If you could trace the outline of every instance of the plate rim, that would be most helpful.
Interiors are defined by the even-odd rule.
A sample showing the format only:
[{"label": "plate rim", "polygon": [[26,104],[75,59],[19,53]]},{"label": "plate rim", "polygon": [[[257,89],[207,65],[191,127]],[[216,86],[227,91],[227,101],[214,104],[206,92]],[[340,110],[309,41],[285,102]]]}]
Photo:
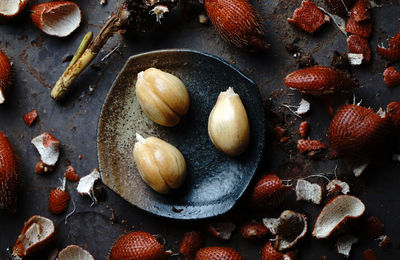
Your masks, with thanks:
[{"label": "plate rim", "polygon": [[[103,101],[98,118],[96,133],[96,147],[97,159],[100,175],[102,176],[103,170],[100,163],[99,142],[99,130],[102,123],[101,119],[104,111],[105,105],[111,97],[111,93],[115,85],[117,80],[122,74],[129,63],[133,60],[148,55],[164,53],[177,53],[181,52],[188,53],[192,53],[214,59],[222,63],[235,71],[240,75],[247,80],[257,88],[258,97],[261,102],[264,102],[260,91],[256,83],[239,69],[228,62],[217,56],[211,54],[196,50],[184,48],[169,48],[167,49],[162,49],[149,51],[129,56],[124,64],[116,76]],[[197,220],[213,218],[224,214],[232,210],[236,205],[238,200],[240,200],[248,189],[252,182],[254,177],[260,169],[261,163],[264,157],[265,147],[266,129],[265,108],[262,106],[262,122],[264,126],[262,132],[261,138],[262,144],[261,150],[258,154],[258,158],[257,165],[253,174],[250,179],[249,183],[246,188],[242,190],[237,198],[231,199],[233,202],[230,208],[218,211],[217,214],[211,214],[203,215],[199,217],[190,215],[191,216],[187,216],[178,215],[174,217],[168,214],[163,214],[151,211],[138,205],[133,205],[119,194],[112,189],[105,185],[109,189],[131,205],[145,212],[155,216],[182,221],[191,220]],[[182,216],[182,218],[178,217]]]}]

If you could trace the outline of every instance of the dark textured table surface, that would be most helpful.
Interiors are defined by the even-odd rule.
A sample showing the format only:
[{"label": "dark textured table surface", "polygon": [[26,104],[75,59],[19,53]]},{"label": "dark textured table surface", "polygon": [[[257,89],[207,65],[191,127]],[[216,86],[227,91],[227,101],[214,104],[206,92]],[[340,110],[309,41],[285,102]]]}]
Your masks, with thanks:
[{"label": "dark textured table surface", "polygon": [[[68,183],[68,190],[76,204],[76,213],[69,218],[68,224],[64,224],[65,215],[53,216],[47,208],[49,190],[59,185],[66,166],[72,164],[81,177],[97,167],[96,134],[99,113],[105,97],[115,77],[129,56],[151,50],[170,48],[188,48],[206,52],[220,57],[236,66],[256,82],[264,99],[269,101],[270,121],[263,170],[276,172],[284,179],[294,179],[311,174],[332,173],[337,164],[337,175],[352,182],[353,193],[359,196],[366,205],[368,215],[377,215],[385,225],[385,231],[393,241],[392,248],[386,252],[379,248],[375,240],[361,239],[352,252],[351,259],[363,259],[361,251],[372,247],[382,259],[400,259],[400,207],[398,195],[400,163],[391,162],[382,168],[371,167],[356,181],[344,166],[341,160],[335,161],[320,160],[311,162],[301,155],[292,152],[298,137],[295,133],[299,121],[282,108],[282,103],[297,104],[302,97],[299,93],[288,91],[282,83],[283,76],[296,68],[295,59],[285,49],[284,45],[299,37],[299,45],[304,53],[311,52],[316,62],[322,65],[329,65],[334,50],[346,52],[346,37],[331,23],[316,35],[310,36],[290,26],[285,20],[300,5],[300,1],[252,1],[265,20],[266,38],[272,46],[268,52],[262,55],[246,53],[224,43],[211,26],[199,24],[196,18],[185,22],[178,9],[174,11],[154,33],[140,34],[127,40],[118,35],[108,42],[94,63],[99,69],[88,68],[74,84],[75,89],[65,103],[55,103],[49,96],[50,89],[68,64],[62,62],[66,56],[73,54],[84,34],[90,30],[96,32],[111,13],[122,1],[109,0],[107,6],[100,6],[99,1],[78,1],[83,11],[82,27],[65,39],[51,38],[35,28],[30,20],[28,11],[10,23],[0,25],[0,48],[12,59],[14,76],[12,88],[6,104],[0,106],[0,131],[7,133],[18,157],[20,178],[19,199],[17,214],[12,215],[4,211],[0,211],[0,259],[6,258],[5,248],[13,245],[24,223],[31,215],[38,214],[51,218],[57,225],[55,246],[60,249],[69,244],[85,246],[98,259],[105,259],[114,240],[133,225],[135,230],[144,230],[164,237],[169,248],[176,252],[183,234],[194,229],[202,229],[206,221],[179,222],[152,216],[132,206],[107,188],[106,200],[92,207],[90,200],[77,194],[75,184]],[[388,35],[394,35],[399,29],[400,0],[386,0],[383,7],[373,9],[374,30],[370,42],[374,53],[370,65],[352,69],[362,87],[354,92],[355,98],[363,100],[362,104],[376,109],[400,98],[400,88],[388,89],[383,82],[382,75],[386,62],[376,55],[375,46]],[[61,157],[54,172],[48,175],[40,176],[34,173],[34,166],[39,160],[39,155],[30,140],[44,131],[50,131],[62,142]],[[283,210],[288,208],[307,213],[311,224],[322,207],[296,201],[292,192],[282,208],[272,212],[263,212],[258,215],[251,215],[239,206],[221,218],[231,220],[238,224],[247,219],[278,215]],[[340,259],[330,241],[317,241],[309,235],[298,247],[301,259],[318,259],[325,254],[330,259]],[[312,104],[311,112],[306,118],[312,126],[311,138],[326,140],[325,135],[330,119],[322,103],[314,98],[306,97]],[[242,239],[237,230],[230,241],[224,242],[208,236],[206,245],[225,245],[234,247],[247,259],[258,259],[262,243],[250,243]],[[286,121],[290,139],[287,144],[279,145],[271,136],[273,124],[272,118]],[[21,117],[32,109],[38,110],[39,120],[31,127],[27,127]],[[118,50],[102,63],[100,59],[117,46]],[[111,207],[117,216],[113,224],[109,219],[112,215]],[[353,92],[347,96],[352,101]],[[95,89],[89,96],[89,88]],[[120,220],[126,220],[128,224],[122,224]],[[78,155],[84,156],[80,161]]]}]

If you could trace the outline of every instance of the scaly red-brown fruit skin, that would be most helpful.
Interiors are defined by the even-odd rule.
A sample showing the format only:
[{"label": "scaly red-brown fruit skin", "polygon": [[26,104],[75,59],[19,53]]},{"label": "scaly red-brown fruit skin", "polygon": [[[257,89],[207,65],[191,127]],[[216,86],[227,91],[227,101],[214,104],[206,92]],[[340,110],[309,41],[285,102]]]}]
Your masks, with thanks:
[{"label": "scaly red-brown fruit skin", "polygon": [[251,50],[265,50],[271,46],[264,41],[264,37],[263,20],[259,14],[250,4],[247,0],[204,0],[204,6],[211,21],[224,40],[240,48],[245,48]]},{"label": "scaly red-brown fruit skin", "polygon": [[357,0],[350,11],[350,16],[357,22],[362,22],[370,19],[370,13],[369,8],[370,10],[370,5],[368,0]]},{"label": "scaly red-brown fruit skin", "polygon": [[400,29],[397,34],[393,37],[389,39],[389,48],[386,48],[382,46],[378,45],[377,48],[377,52],[385,59],[392,61],[396,61],[400,60]]},{"label": "scaly red-brown fruit skin", "polygon": [[9,87],[11,79],[11,66],[9,61],[5,54],[1,51],[0,52],[0,103],[1,105],[4,101],[1,97],[4,97],[4,100],[6,95],[7,89]]},{"label": "scaly red-brown fruit skin", "polygon": [[396,87],[394,86],[400,85],[400,72],[399,72],[393,67],[389,67],[387,68],[386,68],[383,74],[385,83],[388,87]]},{"label": "scaly red-brown fruit skin", "polygon": [[259,179],[256,183],[250,192],[248,198],[249,202],[249,206],[253,209],[268,209],[275,208],[281,205],[284,200],[287,191],[291,189],[291,186],[287,185],[283,185],[279,177],[274,174],[269,174]]},{"label": "scaly red-brown fruit skin", "polygon": [[243,238],[247,240],[256,241],[257,241],[265,237],[270,234],[269,230],[262,224],[255,222],[248,222],[246,223],[240,227],[240,232]]},{"label": "scaly red-brown fruit skin", "polygon": [[309,124],[308,121],[302,121],[299,126],[298,129],[298,134],[303,138],[307,137],[309,128]]},{"label": "scaly red-brown fruit skin", "polygon": [[68,181],[73,182],[77,182],[79,179],[78,175],[77,175],[75,170],[70,164],[67,168],[64,176]]},{"label": "scaly red-brown fruit skin", "polygon": [[38,115],[37,116],[37,111],[35,110],[33,110],[31,111],[26,114],[25,114],[23,118],[25,123],[29,126],[33,125],[32,124],[36,119]]},{"label": "scaly red-brown fruit skin", "polygon": [[354,4],[355,0],[325,0],[325,1],[332,13],[341,16],[347,16],[348,12]]},{"label": "scaly red-brown fruit skin", "polygon": [[8,139],[4,133],[0,131],[0,209],[3,208],[10,210],[11,212],[15,212],[16,208],[17,200],[17,195],[18,175],[16,169],[16,163],[14,154],[12,150],[11,145]]},{"label": "scaly red-brown fruit skin", "polygon": [[[29,228],[34,224],[38,222],[37,219],[40,218],[45,218],[43,217],[38,215],[34,215],[27,220],[24,225],[19,236],[18,237],[13,247],[13,251],[11,255],[19,257],[19,259],[21,259],[29,255],[42,249],[52,242],[55,236],[54,227],[54,222],[52,225],[52,232],[45,238],[41,238],[42,241],[36,243],[32,245],[28,244],[27,248],[25,248],[26,244],[25,235]],[[39,222],[39,228],[42,229],[42,227]],[[48,220],[52,222],[50,219],[46,219]]]},{"label": "scaly red-brown fruit skin", "polygon": [[294,255],[292,252],[284,253],[286,254],[281,253],[276,250],[275,250],[270,241],[268,241],[261,251],[261,260],[290,260],[294,259]]},{"label": "scaly red-brown fruit skin", "polygon": [[372,249],[368,249],[364,251],[363,250],[363,255],[365,260],[378,260],[378,258],[374,251]]},{"label": "scaly red-brown fruit skin", "polygon": [[298,140],[297,147],[300,153],[305,153],[307,152],[320,150],[328,148],[327,147],[327,145],[318,140],[303,139],[299,139],[301,140]]},{"label": "scaly red-brown fruit skin", "polygon": [[122,236],[113,244],[108,260],[123,260],[127,259],[134,260],[159,260],[166,259],[168,254],[163,250],[164,246],[158,242],[154,236],[149,233],[141,231],[132,232]]},{"label": "scaly red-brown fruit skin", "polygon": [[64,213],[66,211],[68,207],[68,203],[70,199],[70,195],[65,191],[64,192],[61,188],[51,189],[49,196],[49,201],[48,208],[51,213],[57,215]]},{"label": "scaly red-brown fruit skin", "polygon": [[303,1],[301,7],[296,9],[293,14],[293,18],[288,18],[287,21],[291,24],[298,27],[306,32],[311,34],[318,30],[323,24],[329,22],[330,20],[315,4],[307,0],[308,1]]},{"label": "scaly red-brown fruit skin", "polygon": [[350,53],[363,54],[363,63],[369,63],[371,56],[371,51],[370,46],[368,40],[357,35],[350,35],[347,39],[347,41],[348,49]]},{"label": "scaly red-brown fruit skin", "polygon": [[284,80],[284,83],[287,87],[296,89],[305,94],[310,94],[316,96],[321,96],[326,95],[333,94],[346,91],[357,88],[359,86],[358,82],[351,79],[349,75],[344,72],[327,67],[321,66],[314,66],[312,67],[303,69],[295,71],[287,75]]},{"label": "scaly red-brown fruit skin", "polygon": [[197,252],[195,260],[244,260],[244,259],[235,249],[227,247],[219,247],[215,246],[217,247],[207,247],[202,249]]},{"label": "scaly red-brown fruit skin", "polygon": [[387,107],[387,118],[392,122],[394,127],[398,129],[400,128],[400,102],[391,102]]},{"label": "scaly red-brown fruit skin", "polygon": [[196,252],[201,248],[204,242],[204,238],[202,233],[197,231],[193,231],[184,234],[184,237],[180,245],[179,252],[184,256],[186,260],[194,260]]},{"label": "scaly red-brown fruit skin", "polygon": [[368,108],[356,105],[345,105],[335,114],[330,124],[327,135],[328,137],[331,155],[332,158],[341,157],[356,159],[372,159],[372,155],[378,153],[378,154],[383,152],[380,148],[384,147],[386,143],[386,136],[391,129],[391,125],[388,120],[382,118],[370,108]]},{"label": "scaly red-brown fruit skin", "polygon": [[364,225],[364,229],[365,236],[371,239],[375,239],[382,235],[384,230],[384,226],[378,217],[374,216],[370,216],[366,221]]},{"label": "scaly red-brown fruit skin", "polygon": [[371,21],[357,22],[354,17],[351,16],[347,21],[345,27],[345,31],[351,34],[354,34],[364,38],[369,38],[372,32],[372,23]]}]

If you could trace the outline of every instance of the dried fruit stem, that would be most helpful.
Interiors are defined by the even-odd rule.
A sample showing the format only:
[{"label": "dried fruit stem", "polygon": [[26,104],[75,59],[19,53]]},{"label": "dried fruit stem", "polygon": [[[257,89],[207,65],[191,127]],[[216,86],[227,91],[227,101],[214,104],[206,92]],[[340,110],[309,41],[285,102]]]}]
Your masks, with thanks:
[{"label": "dried fruit stem", "polygon": [[[71,88],[73,82],[83,71],[97,55],[101,49],[112,35],[116,32],[123,28],[126,24],[129,16],[129,12],[126,5],[123,5],[117,14],[113,14],[107,21],[96,36],[84,52],[73,64],[74,65],[68,67],[56,83],[51,92],[51,96],[54,100],[59,101],[66,97]],[[78,54],[80,47],[81,49],[82,44],[80,45],[76,54]]]},{"label": "dried fruit stem", "polygon": [[83,39],[73,57],[68,67],[72,66],[82,55],[87,48],[88,46],[91,42],[93,37],[93,33],[92,32],[88,32]]}]

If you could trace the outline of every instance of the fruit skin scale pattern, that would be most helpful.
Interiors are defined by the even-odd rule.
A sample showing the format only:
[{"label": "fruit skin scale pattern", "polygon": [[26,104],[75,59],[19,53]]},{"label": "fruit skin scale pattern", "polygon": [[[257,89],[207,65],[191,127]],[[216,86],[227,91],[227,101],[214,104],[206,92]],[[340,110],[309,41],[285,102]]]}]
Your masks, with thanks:
[{"label": "fruit skin scale pattern", "polygon": [[198,251],[196,255],[196,260],[244,260],[244,259],[235,249],[227,247],[207,247]]},{"label": "fruit skin scale pattern", "polygon": [[391,129],[391,122],[381,117],[371,109],[356,105],[347,105],[343,107],[336,113],[331,122],[327,133],[331,152],[331,157],[342,157],[358,159],[372,159],[373,154],[381,153],[386,150],[381,147],[385,147],[386,136]]},{"label": "fruit skin scale pattern", "polygon": [[344,16],[347,15],[348,10],[352,7],[355,2],[355,0],[325,0],[326,3],[329,8],[332,12],[332,13],[340,16]]},{"label": "fruit skin scale pattern", "polygon": [[4,208],[8,209],[12,212],[15,212],[16,208],[17,200],[17,195],[18,175],[16,171],[16,163],[13,151],[12,150],[11,145],[8,139],[4,133],[0,131],[0,208]]},{"label": "fruit skin scale pattern", "polygon": [[11,78],[11,66],[9,61],[5,54],[1,51],[0,52],[0,103],[1,105],[4,101],[7,89],[10,84]]},{"label": "fruit skin scale pattern", "polygon": [[377,48],[377,52],[385,59],[392,61],[396,61],[400,60],[400,29],[397,34],[393,37],[389,39],[389,48],[386,48],[381,45],[378,45]]},{"label": "fruit skin scale pattern", "polygon": [[310,94],[315,96],[319,96],[343,92],[359,87],[359,83],[351,79],[349,75],[342,71],[335,70],[331,68],[322,66],[314,66],[312,67],[303,69],[295,71],[287,75],[284,80],[284,83],[287,87],[296,89],[305,94]]},{"label": "fruit skin scale pattern", "polygon": [[330,21],[329,17],[326,16],[315,4],[310,1],[303,1],[301,7],[295,10],[292,19],[286,19],[289,23],[300,28],[306,32],[311,34],[318,30],[323,24]]},{"label": "fruit skin scale pattern", "polygon": [[369,38],[372,32],[372,25],[371,21],[359,22],[358,23],[352,15],[347,21],[345,27],[345,31],[351,34],[354,34],[364,38]]},{"label": "fruit skin scale pattern", "polygon": [[244,0],[204,0],[204,6],[211,21],[224,40],[240,48],[246,48],[250,50],[264,50],[269,48],[269,44],[265,43],[264,38],[263,20],[257,11],[252,7],[248,1]]},{"label": "fruit skin scale pattern", "polygon": [[159,260],[166,259],[168,254],[163,250],[164,246],[157,241],[155,237],[150,234],[146,232],[140,231],[132,232],[122,236],[113,244],[108,260],[127,260],[125,259],[133,260]]},{"label": "fruit skin scale pattern", "polygon": [[70,195],[66,192],[64,191],[60,188],[56,188],[56,189],[51,190],[49,197],[49,203],[48,207],[50,212],[56,215],[61,214],[66,211],[68,207],[68,203],[70,199]]},{"label": "fruit skin scale pattern", "polygon": [[253,209],[269,209],[278,207],[284,200],[287,191],[291,189],[291,185],[283,185],[279,177],[274,174],[268,174],[260,179],[253,188],[250,192],[249,197],[249,206]]},{"label": "fruit skin scale pattern", "polygon": [[389,67],[387,68],[386,68],[383,74],[385,83],[388,87],[394,87],[398,85],[400,85],[400,72],[398,71],[393,67]]},{"label": "fruit skin scale pattern", "polygon": [[350,11],[350,16],[357,22],[362,22],[370,19],[370,13],[369,8],[370,10],[370,5],[368,0],[357,0],[356,2]]},{"label": "fruit skin scale pattern", "polygon": [[365,63],[369,63],[371,56],[371,51],[368,40],[357,35],[350,35],[347,40],[347,44],[348,46],[349,52],[359,54],[363,54],[363,62]]}]

